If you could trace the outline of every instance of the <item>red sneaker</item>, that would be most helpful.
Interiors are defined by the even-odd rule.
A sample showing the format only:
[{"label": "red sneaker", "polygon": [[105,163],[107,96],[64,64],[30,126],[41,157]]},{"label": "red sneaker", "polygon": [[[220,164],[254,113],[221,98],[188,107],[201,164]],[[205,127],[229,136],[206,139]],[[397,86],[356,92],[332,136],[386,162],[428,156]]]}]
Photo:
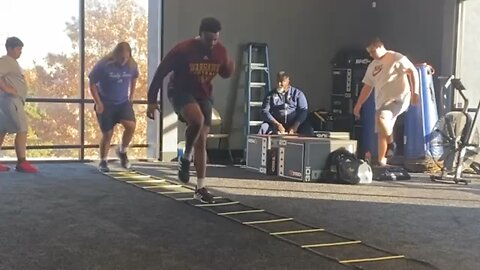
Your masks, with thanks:
[{"label": "red sneaker", "polygon": [[24,161],[22,162],[16,166],[16,170],[20,172],[31,173],[37,173],[38,171],[38,169],[32,165],[32,164],[27,161]]},{"label": "red sneaker", "polygon": [[10,170],[10,167],[9,167],[5,165],[0,163],[0,172],[6,172]]}]

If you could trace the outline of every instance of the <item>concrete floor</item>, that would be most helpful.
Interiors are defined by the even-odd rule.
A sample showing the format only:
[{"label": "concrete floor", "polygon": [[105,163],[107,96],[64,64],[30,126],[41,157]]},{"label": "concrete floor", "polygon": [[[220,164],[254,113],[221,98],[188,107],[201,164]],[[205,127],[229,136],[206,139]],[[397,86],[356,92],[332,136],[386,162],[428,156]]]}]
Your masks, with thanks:
[{"label": "concrete floor", "polygon": [[[66,163],[62,164],[40,164],[40,174],[30,175],[13,172],[0,174],[0,269],[70,269],[304,269],[351,269],[269,236],[264,233],[153,193],[120,183],[98,173],[93,165],[87,164]],[[366,186],[352,186],[293,182],[264,176],[236,167],[218,167],[210,167],[208,184],[216,194],[240,201],[251,206],[268,210],[274,213],[290,217],[416,259],[428,262],[440,269],[480,269],[480,263],[476,257],[480,252],[480,181],[476,180],[469,186],[432,183],[420,177],[410,181],[376,183]],[[176,179],[175,165],[166,163],[137,163],[135,169],[169,179]],[[419,269],[384,265],[385,269]],[[364,269],[377,269],[368,265]]]}]

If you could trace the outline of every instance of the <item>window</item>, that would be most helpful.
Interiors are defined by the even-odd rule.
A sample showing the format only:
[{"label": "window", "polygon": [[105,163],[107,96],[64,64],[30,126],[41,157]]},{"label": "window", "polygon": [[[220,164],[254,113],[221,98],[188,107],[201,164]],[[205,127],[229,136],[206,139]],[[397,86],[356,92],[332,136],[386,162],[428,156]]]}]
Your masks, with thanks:
[{"label": "window", "polygon": [[[51,0],[47,1],[15,0],[3,0],[0,12],[0,43],[4,44],[7,37],[16,36],[24,42],[23,54],[18,61],[24,71],[29,90],[26,108],[29,120],[28,145],[28,156],[44,159],[56,158],[65,159],[98,158],[97,146],[101,136],[93,108],[93,104],[88,87],[88,74],[95,63],[113,48],[118,42],[125,41],[129,42],[133,50],[133,56],[139,64],[140,76],[137,82],[134,107],[137,119],[137,131],[133,140],[134,147],[130,152],[132,157],[146,157],[146,139],[147,121],[145,116],[147,83],[148,0],[85,0],[84,12],[80,13],[80,1]],[[12,150],[14,137],[7,135],[0,158],[14,158],[16,153]],[[81,45],[84,44],[85,74],[81,74]],[[85,24],[84,42],[80,42],[81,32],[81,19]],[[81,76],[85,76],[85,88],[81,89]],[[118,143],[118,135],[112,143]],[[85,14],[85,18],[81,18],[79,14]],[[116,131],[119,136],[120,127]]]}]

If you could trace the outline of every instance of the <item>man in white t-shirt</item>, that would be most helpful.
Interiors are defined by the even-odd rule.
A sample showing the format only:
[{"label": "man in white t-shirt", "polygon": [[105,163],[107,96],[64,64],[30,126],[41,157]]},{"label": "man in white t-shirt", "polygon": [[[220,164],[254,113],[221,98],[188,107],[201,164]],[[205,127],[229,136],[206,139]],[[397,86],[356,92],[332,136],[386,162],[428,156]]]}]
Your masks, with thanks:
[{"label": "man in white t-shirt", "polygon": [[419,83],[418,72],[416,68],[409,59],[400,53],[385,49],[383,42],[380,39],[376,38],[367,45],[367,51],[374,60],[369,64],[363,81],[364,85],[354,109],[354,114],[358,119],[360,116],[360,109],[374,88],[376,111],[376,132],[378,132],[378,162],[381,167],[387,164],[387,152],[393,153],[396,147],[392,135],[395,122],[398,116],[407,110],[410,104],[416,104],[419,99]]}]

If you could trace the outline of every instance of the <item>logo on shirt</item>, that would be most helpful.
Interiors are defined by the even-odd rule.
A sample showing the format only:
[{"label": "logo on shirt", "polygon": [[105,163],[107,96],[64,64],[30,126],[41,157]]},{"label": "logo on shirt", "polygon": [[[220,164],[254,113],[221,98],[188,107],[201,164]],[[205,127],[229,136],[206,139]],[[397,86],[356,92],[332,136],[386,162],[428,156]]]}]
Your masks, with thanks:
[{"label": "logo on shirt", "polygon": [[122,73],[116,72],[109,72],[108,77],[120,84],[123,83],[124,79],[128,80],[130,79],[132,75],[130,73],[123,71]]},{"label": "logo on shirt", "polygon": [[190,71],[191,73],[199,78],[201,83],[209,82],[210,81],[218,74],[220,66],[220,64],[212,63],[192,63],[188,66],[190,67]]},{"label": "logo on shirt", "polygon": [[383,65],[381,64],[374,67],[373,75],[374,77],[379,74],[382,70],[383,69]]}]

